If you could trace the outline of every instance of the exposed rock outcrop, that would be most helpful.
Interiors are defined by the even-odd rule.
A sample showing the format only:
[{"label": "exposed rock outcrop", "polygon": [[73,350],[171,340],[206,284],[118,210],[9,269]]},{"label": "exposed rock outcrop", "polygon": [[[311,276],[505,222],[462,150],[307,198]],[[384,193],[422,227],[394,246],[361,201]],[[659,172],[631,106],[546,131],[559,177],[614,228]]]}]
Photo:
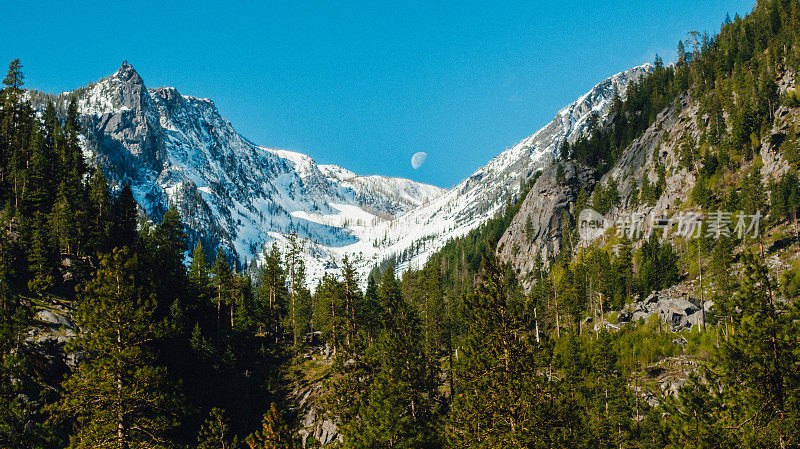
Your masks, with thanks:
[{"label": "exposed rock outcrop", "polygon": [[628,305],[620,312],[618,319],[620,323],[635,323],[641,319],[647,320],[651,315],[658,314],[661,320],[669,326],[669,330],[676,332],[690,329],[695,325],[701,325],[703,318],[701,307],[705,307],[706,313],[713,308],[713,301],[705,301],[702,305],[700,300],[690,295],[685,285],[680,284],[661,291],[653,292],[645,299]]},{"label": "exposed rock outcrop", "polygon": [[[607,223],[614,223],[625,213],[638,213],[657,216],[668,215],[674,211],[676,205],[687,198],[695,181],[694,174],[679,163],[679,148],[687,139],[697,141],[699,134],[697,125],[698,107],[685,94],[659,114],[652,125],[626,148],[608,172],[598,182],[606,187],[612,180],[616,182],[621,201],[611,209],[604,218]],[[581,189],[591,194],[597,183],[594,170],[588,167],[575,173],[572,162],[562,163],[569,188],[561,191],[555,190],[557,164],[553,164],[545,170],[533,188],[498,245],[498,253],[503,260],[511,263],[526,285],[524,276],[530,272],[537,257],[552,257],[560,252],[561,220],[564,211],[569,211],[572,215],[573,224],[578,211],[572,210],[572,205]],[[633,197],[640,191],[644,178],[653,185],[659,180],[655,168],[657,164],[663,165],[666,173],[664,191],[655,204],[632,207]],[[536,231],[532,234],[523,232],[531,228]]]},{"label": "exposed rock outcrop", "polygon": [[[594,187],[595,170],[581,163],[557,161],[544,169],[522,204],[518,213],[498,243],[498,253],[501,260],[512,262],[518,273],[525,274],[531,271],[536,260],[547,259],[560,251],[562,222],[562,218],[566,216],[572,226],[571,214],[574,214],[574,205],[581,188],[590,190]],[[563,179],[559,179],[559,171],[563,171]]]},{"label": "exposed rock outcrop", "polygon": [[299,377],[294,382],[294,387],[288,396],[292,409],[296,414],[299,425],[298,434],[301,440],[303,448],[325,446],[341,439],[336,422],[324,413],[321,409],[321,400],[325,392],[325,382],[330,378],[333,361],[333,355],[330,345],[314,349],[304,355],[304,361],[298,368]]}]

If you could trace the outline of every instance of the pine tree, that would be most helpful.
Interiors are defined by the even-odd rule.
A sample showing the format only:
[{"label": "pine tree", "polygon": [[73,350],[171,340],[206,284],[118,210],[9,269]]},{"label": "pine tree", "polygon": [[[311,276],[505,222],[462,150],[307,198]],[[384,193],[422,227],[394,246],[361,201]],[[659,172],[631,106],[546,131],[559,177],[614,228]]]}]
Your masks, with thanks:
[{"label": "pine tree", "polygon": [[287,308],[289,312],[288,321],[289,319],[288,327],[292,330],[293,344],[297,348],[301,338],[298,321],[298,295],[305,283],[305,266],[301,256],[303,250],[302,243],[294,234],[288,236],[289,244],[289,248],[286,257],[287,273],[289,281],[289,292]]},{"label": "pine tree", "polygon": [[265,414],[261,425],[261,429],[247,437],[246,442],[251,449],[291,449],[297,446],[296,442],[292,436],[290,429],[273,403],[270,408],[269,412]]},{"label": "pine tree", "polygon": [[238,439],[231,434],[225,415],[224,410],[214,407],[211,411],[208,418],[203,425],[198,438],[197,449],[236,449],[239,445]]},{"label": "pine tree", "polygon": [[677,256],[669,243],[662,244],[658,239],[654,232],[649,241],[645,241],[640,249],[641,260],[638,275],[640,292],[643,297],[647,295],[652,291],[660,290],[674,284],[678,278]]},{"label": "pine tree", "polygon": [[668,398],[665,410],[669,413],[668,424],[670,435],[671,447],[682,448],[735,447],[735,442],[727,438],[723,428],[725,423],[720,412],[724,409],[723,404],[724,400],[719,391],[721,386],[716,378],[709,376],[707,382],[701,382],[695,374],[689,380],[686,385],[679,388],[676,399]]},{"label": "pine tree", "polygon": [[137,242],[137,228],[138,216],[137,205],[132,192],[130,185],[126,184],[121,190],[114,201],[113,208],[113,226],[111,238],[112,245],[119,248],[126,247],[133,248]]},{"label": "pine tree", "polygon": [[77,236],[78,232],[75,220],[75,214],[72,206],[72,202],[66,195],[66,191],[63,182],[58,192],[54,207],[52,218],[54,237],[60,249],[68,254],[73,254],[77,247]]},{"label": "pine tree", "polygon": [[274,342],[277,343],[281,337],[281,322],[284,315],[284,306],[288,293],[286,282],[286,275],[281,263],[281,255],[277,245],[273,244],[271,250],[265,254],[265,261],[260,276],[260,282],[257,294],[262,309],[266,314],[259,317],[259,327],[269,335],[273,337]]},{"label": "pine tree", "polygon": [[210,310],[210,302],[214,293],[211,289],[211,282],[209,265],[206,253],[201,241],[199,239],[192,253],[192,260],[189,266],[188,274],[189,296],[191,299],[187,305],[187,315],[197,321],[200,321],[211,318],[206,312]]},{"label": "pine tree", "polygon": [[528,330],[522,315],[524,309],[513,279],[495,260],[489,259],[485,265],[477,292],[466,296],[462,319],[470,325],[457,365],[458,391],[448,423],[448,436],[455,447],[500,447],[513,448],[546,446],[549,418],[547,386],[537,371],[537,366],[548,366],[540,362],[547,354],[532,344],[535,339]]},{"label": "pine tree", "polygon": [[363,298],[360,290],[358,287],[358,280],[355,268],[349,257],[345,256],[342,262],[342,268],[341,272],[344,291],[344,309],[345,316],[344,333],[346,337],[345,345],[349,347],[353,345],[358,331],[357,318],[361,313]]},{"label": "pine tree", "polygon": [[312,331],[311,324],[312,326],[314,307],[314,300],[310,290],[303,285],[298,288],[297,296],[296,300],[297,304],[296,317],[297,326],[295,330],[297,345],[298,343],[297,349],[306,342],[306,336]]},{"label": "pine tree", "polygon": [[634,415],[634,410],[630,407],[629,394],[626,384],[626,380],[620,376],[617,367],[617,355],[612,346],[612,335],[604,330],[595,341],[592,364],[593,374],[597,379],[594,390],[595,416],[596,425],[595,434],[599,443],[597,447],[618,447],[630,439],[633,421],[629,418]]},{"label": "pine tree", "polygon": [[79,136],[81,129],[79,112],[78,111],[77,96],[73,95],[68,106],[65,132],[67,140],[64,154],[63,152],[62,161],[69,170],[65,175],[71,180],[67,183],[73,188],[78,189],[82,183],[82,180],[87,171],[86,165],[80,145]]},{"label": "pine tree", "polygon": [[222,322],[222,305],[229,300],[233,287],[233,275],[226,256],[222,249],[218,248],[216,259],[213,269],[213,284],[215,291],[216,313],[216,323],[218,332],[222,330],[221,324]]},{"label": "pine tree", "polygon": [[344,284],[332,274],[326,274],[320,282],[315,293],[315,310],[314,315],[315,325],[315,329],[320,332],[323,340],[331,344],[334,349],[340,346],[343,340],[343,331],[345,327],[345,317],[344,301],[345,295],[344,288]]},{"label": "pine tree", "polygon": [[51,163],[53,159],[53,155],[48,154],[48,149],[44,142],[41,133],[38,129],[33,132],[33,138],[30,143],[30,159],[28,162],[28,172],[26,182],[29,186],[25,199],[25,214],[32,215],[37,212],[47,214],[51,211],[54,199],[54,188],[51,184],[56,177],[55,174],[51,169]]},{"label": "pine tree", "polygon": [[173,205],[164,215],[162,221],[156,228],[152,235],[151,259],[149,266],[158,304],[156,315],[159,318],[166,316],[171,305],[185,298],[188,290],[186,272],[183,262],[184,254],[187,249],[187,238],[177,210]]},{"label": "pine tree", "polygon": [[624,235],[619,244],[617,255],[614,260],[614,271],[617,275],[619,280],[617,284],[618,289],[615,295],[619,297],[616,301],[619,304],[623,304],[632,296],[634,289],[634,282],[633,261],[632,250],[629,239]]},{"label": "pine tree", "polygon": [[438,443],[432,428],[432,408],[435,386],[432,370],[424,352],[420,350],[423,342],[420,320],[414,309],[402,298],[392,266],[385,270],[379,289],[381,299],[389,308],[390,312],[384,316],[384,327],[377,344],[373,365],[377,371],[367,394],[358,410],[358,418],[344,425],[342,430],[346,446],[356,448],[386,447],[391,448],[437,447]]},{"label": "pine tree", "polygon": [[378,289],[380,278],[379,272],[375,277],[371,273],[368,278],[367,285],[365,292],[365,306],[364,315],[361,321],[368,329],[374,329],[374,334],[376,334],[380,325],[381,318],[380,314],[372,314],[369,312],[379,311],[380,306],[379,297],[379,291]]},{"label": "pine tree", "polygon": [[585,309],[585,297],[582,283],[580,278],[565,261],[560,279],[558,280],[557,287],[560,304],[563,311],[567,312],[572,319],[570,323],[571,327],[577,331],[583,310]]},{"label": "pine tree", "polygon": [[557,162],[556,173],[556,181],[559,186],[563,187],[566,181],[565,175],[564,168],[561,162]]},{"label": "pine tree", "polygon": [[440,270],[438,264],[434,263],[424,269],[423,274],[423,278],[422,287],[424,291],[422,295],[424,299],[420,314],[423,321],[423,325],[426,354],[430,357],[435,357],[444,346],[446,329],[446,314],[444,296],[442,289],[442,283]]},{"label": "pine tree", "polygon": [[192,253],[192,260],[189,266],[189,271],[188,276],[195,289],[199,291],[206,288],[208,286],[210,281],[207,255],[200,239],[198,240]]},{"label": "pine tree", "polygon": [[43,123],[42,132],[43,144],[47,155],[48,171],[53,174],[53,178],[49,180],[50,186],[53,189],[63,182],[63,167],[59,159],[60,152],[66,145],[65,139],[55,106],[52,101],[48,101],[43,116]]},{"label": "pine tree", "polygon": [[[557,412],[551,423],[544,422],[542,426],[544,431],[548,431],[551,440],[546,446],[563,447],[580,447],[584,445],[588,447],[598,446],[598,441],[593,441],[588,422],[593,417],[589,415],[589,404],[585,393],[591,393],[591,387],[595,379],[589,376],[590,357],[586,345],[586,339],[573,331],[568,331],[560,339],[561,346],[553,357],[555,363],[548,364],[547,387],[552,387]],[[559,378],[555,383],[552,374],[558,368]],[[603,428],[602,423],[598,428],[598,434],[602,435]]]},{"label": "pine tree", "polygon": [[714,280],[714,298],[715,302],[723,301],[733,295],[737,287],[737,283],[736,279],[731,273],[730,267],[734,264],[734,259],[733,252],[735,247],[735,243],[731,237],[722,237],[716,241],[715,247],[711,253],[711,260],[709,268],[709,272],[710,278]]},{"label": "pine tree", "polygon": [[57,283],[55,265],[56,255],[50,239],[50,231],[44,214],[37,212],[32,220],[33,224],[31,232],[31,239],[28,252],[28,258],[30,269],[33,275],[28,284],[29,289],[33,292],[41,296],[53,288]]},{"label": "pine tree", "polygon": [[166,330],[152,319],[155,305],[153,296],[137,277],[137,258],[126,249],[117,249],[102,258],[98,269],[82,291],[79,304],[78,323],[82,331],[69,345],[72,350],[84,351],[86,358],[63,384],[64,393],[61,401],[51,409],[56,417],[75,419],[76,430],[70,441],[70,448],[113,447],[123,449],[164,447],[169,445],[168,434],[178,425],[182,407],[182,398],[168,382],[165,369],[155,366],[151,345],[165,336]]},{"label": "pine tree", "polygon": [[398,312],[406,308],[403,302],[402,294],[395,276],[395,266],[391,264],[383,270],[377,292],[378,301],[382,310],[381,319],[383,329],[391,329],[395,328],[396,320],[399,319]]},{"label": "pine tree", "polygon": [[763,209],[766,202],[766,196],[764,190],[760,168],[754,165],[744,179],[742,186],[742,210],[747,214],[753,215],[757,210],[763,213],[767,212]]},{"label": "pine tree", "polygon": [[[110,239],[112,235],[112,230],[114,226],[112,222],[113,206],[109,188],[108,182],[100,168],[95,168],[90,179],[88,190],[88,195],[90,207],[89,210],[89,243],[95,254],[108,251],[110,250]],[[66,196],[67,189],[64,184],[59,190],[59,194],[64,196],[67,202],[71,200]]]},{"label": "pine tree", "polygon": [[749,252],[741,255],[744,266],[742,283],[737,293],[720,304],[721,313],[732,318],[735,331],[727,341],[722,344],[719,362],[725,387],[729,438],[745,446],[772,447],[788,447],[795,438],[800,419],[800,359],[796,350],[798,339],[796,320],[798,314],[797,305],[779,303],[775,297],[775,289],[766,267]]},{"label": "pine tree", "polygon": [[22,65],[19,59],[14,59],[9,65],[9,70],[2,83],[6,86],[2,91],[3,121],[0,125],[0,169],[0,200],[4,200],[5,195],[11,176],[10,169],[13,156],[19,145],[20,124],[21,98],[23,92],[24,76],[21,70]]},{"label": "pine tree", "polygon": [[24,258],[21,249],[14,243],[2,238],[0,242],[0,447],[17,448],[35,447],[34,431],[36,426],[29,419],[29,406],[21,395],[25,393],[24,380],[27,374],[21,350],[26,333],[29,311],[27,306],[22,303],[17,295],[21,276],[19,259]]}]

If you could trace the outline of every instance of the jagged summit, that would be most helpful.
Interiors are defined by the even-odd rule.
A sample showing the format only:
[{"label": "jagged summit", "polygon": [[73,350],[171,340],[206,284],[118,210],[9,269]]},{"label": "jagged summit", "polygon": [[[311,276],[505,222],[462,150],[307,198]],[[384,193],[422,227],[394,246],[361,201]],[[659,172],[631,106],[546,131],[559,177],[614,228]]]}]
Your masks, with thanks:
[{"label": "jagged summit", "polygon": [[130,65],[126,59],[120,67],[112,76],[113,76],[123,81],[131,80],[135,82],[143,83],[141,76],[138,73],[131,64]]}]

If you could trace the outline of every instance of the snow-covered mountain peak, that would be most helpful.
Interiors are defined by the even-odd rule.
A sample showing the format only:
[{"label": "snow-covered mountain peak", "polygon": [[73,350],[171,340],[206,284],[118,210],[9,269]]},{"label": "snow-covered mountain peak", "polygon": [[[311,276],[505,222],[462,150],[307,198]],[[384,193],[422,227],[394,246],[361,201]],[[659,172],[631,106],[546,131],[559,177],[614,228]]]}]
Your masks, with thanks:
[{"label": "snow-covered mountain peak", "polygon": [[291,234],[297,235],[306,246],[313,275],[335,264],[324,249],[344,247],[359,241],[358,226],[363,228],[379,221],[393,219],[442,191],[437,187],[392,178],[352,176],[350,180],[332,178],[309,155],[259,146],[240,135],[229,121],[223,119],[212,100],[182,94],[174,87],[147,88],[143,79],[130,64],[125,63],[113,74],[75,92],[84,121],[86,149],[104,167],[111,180],[130,184],[135,197],[151,218],[157,221],[169,206],[178,206],[192,240],[205,239],[208,247],[220,245],[242,262],[260,257],[263,245]]},{"label": "snow-covered mountain peak", "polygon": [[608,78],[559,112],[551,123],[497,156],[452,189],[448,190],[406,179],[374,175],[360,175],[336,165],[317,165],[313,158],[301,153],[256,145],[238,133],[230,122],[223,118],[211,100],[182,94],[173,87],[146,88],[145,82],[130,64],[125,63],[114,74],[75,92],[84,121],[86,149],[117,183],[130,183],[136,199],[156,222],[169,206],[178,206],[192,240],[204,239],[207,248],[219,245],[242,262],[259,258],[265,244],[275,241],[285,244],[290,233],[302,241],[310,282],[314,282],[326,272],[337,268],[338,262],[346,255],[358,260],[361,273],[390,257],[402,268],[424,264],[430,254],[449,240],[469,232],[499,211],[508,196],[517,194],[521,182],[555,156],[563,139],[573,140],[586,130],[590,115],[606,115],[615,95],[623,95],[628,85],[653,68],[646,64]]},{"label": "snow-covered mountain peak", "polygon": [[557,114],[557,118],[561,117],[564,125],[569,127],[569,133],[573,140],[585,126],[591,114],[603,114],[616,94],[624,99],[627,86],[631,80],[637,80],[643,75],[652,71],[654,67],[649,63],[644,64],[616,74],[608,78],[595,86],[589,91],[565,107]]}]

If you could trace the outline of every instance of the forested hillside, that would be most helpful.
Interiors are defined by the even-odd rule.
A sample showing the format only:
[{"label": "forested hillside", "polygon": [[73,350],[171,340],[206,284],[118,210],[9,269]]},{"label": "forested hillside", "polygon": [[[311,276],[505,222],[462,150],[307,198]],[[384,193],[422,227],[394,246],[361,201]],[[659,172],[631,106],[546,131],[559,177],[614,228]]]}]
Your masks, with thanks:
[{"label": "forested hillside", "polygon": [[[63,113],[54,105],[33,109],[19,59],[11,62],[0,100],[0,358],[0,448],[247,448],[338,447],[349,448],[800,447],[800,266],[797,209],[800,204],[800,98],[795,86],[800,52],[800,4],[795,0],[761,1],[747,17],[726,18],[718,35],[694,33],[677,45],[677,63],[666,66],[660,60],[616,101],[607,119],[596,119],[583,137],[564,147],[553,166],[520,181],[519,196],[508,198],[503,212],[463,237],[450,241],[421,268],[397,275],[393,266],[376,267],[367,279],[359,279],[354,261],[346,258],[338,275],[328,274],[309,290],[299,241],[292,239],[285,254],[274,245],[262,264],[242,273],[223,251],[208,255],[200,242],[191,249],[176,208],[154,224],[135,202],[130,186],[112,184],[82,154],[76,100]],[[716,210],[763,216],[758,232],[713,232],[703,223],[697,237],[666,226],[651,233],[617,234],[624,214],[657,212],[669,220],[693,212],[710,215]],[[615,225],[590,240],[579,233],[579,213],[589,206]]]}]

